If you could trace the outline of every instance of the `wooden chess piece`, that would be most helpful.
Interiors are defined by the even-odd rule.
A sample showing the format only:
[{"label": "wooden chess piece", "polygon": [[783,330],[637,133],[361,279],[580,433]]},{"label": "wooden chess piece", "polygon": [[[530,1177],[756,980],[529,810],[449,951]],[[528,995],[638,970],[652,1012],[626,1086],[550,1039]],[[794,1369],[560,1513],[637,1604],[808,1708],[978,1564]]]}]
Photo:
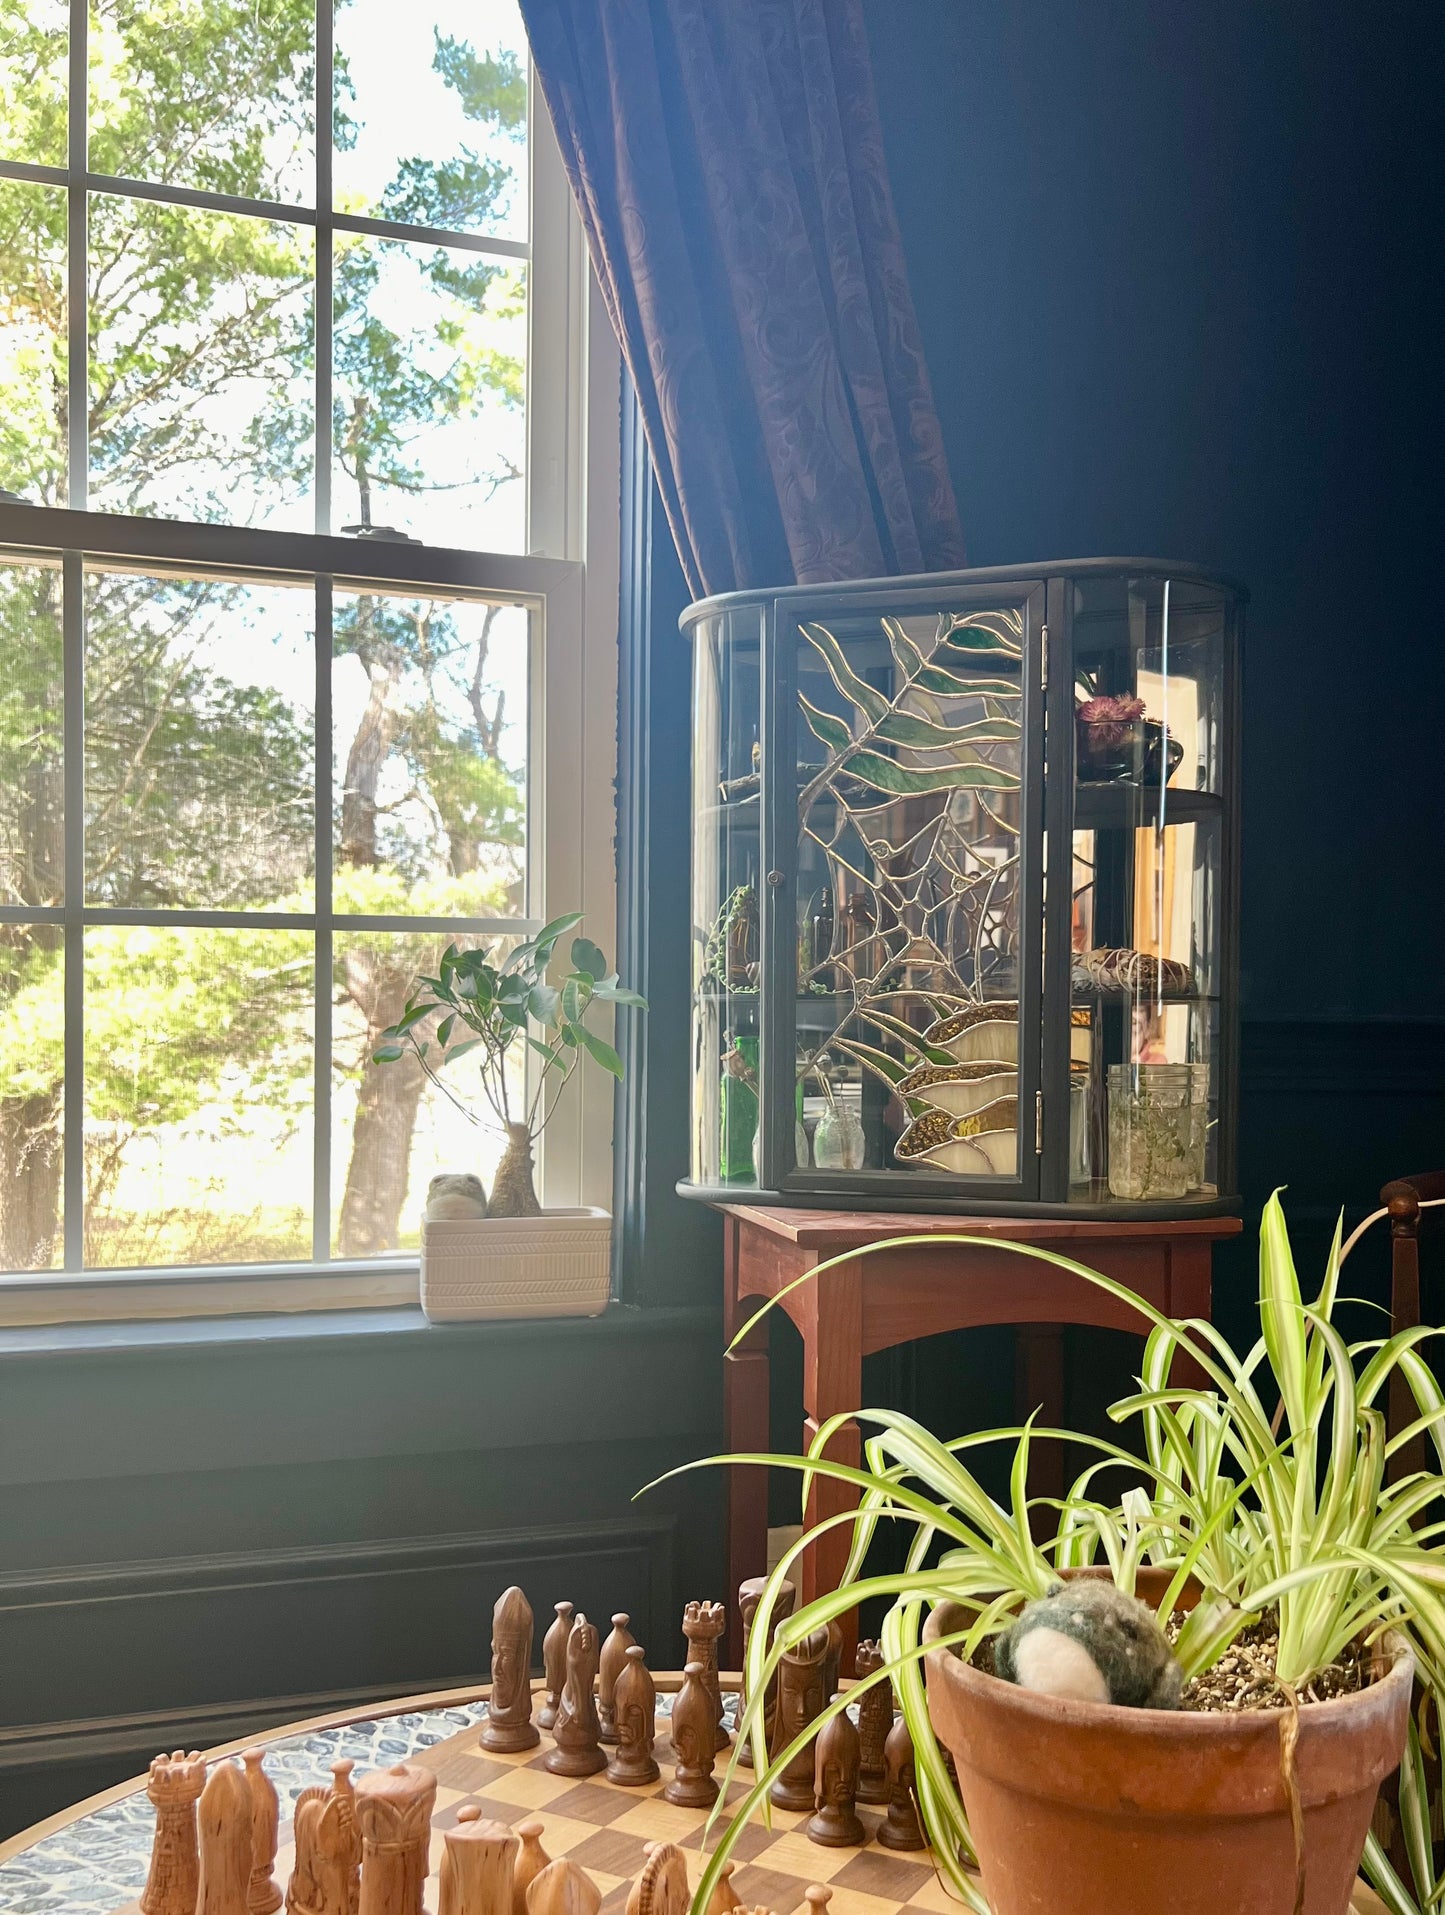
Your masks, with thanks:
[{"label": "wooden chess piece", "polygon": [[200,1864],[196,1915],[246,1915],[246,1900],[252,1861],[252,1800],[243,1772],[228,1760],[215,1764],[200,1797],[197,1814]]},{"label": "wooden chess piece", "polygon": [[258,1747],[243,1751],[242,1760],[252,1804],[252,1863],[247,1893],[248,1915],[272,1915],[282,1905],[282,1891],[274,1877],[279,1825],[279,1801],[276,1788],[264,1771],[264,1751]]},{"label": "wooden chess piece", "polygon": [[[885,1747],[893,1716],[891,1682],[881,1680],[862,1693],[859,1699],[859,1717],[860,1761],[857,1800],[870,1805],[886,1805],[889,1795]],[[881,1670],[886,1660],[878,1641],[864,1639],[856,1645],[855,1666],[858,1677],[862,1678]]]},{"label": "wooden chess piece", "polygon": [[604,1745],[616,1745],[619,1739],[614,1712],[614,1693],[617,1681],[625,1665],[628,1651],[636,1642],[628,1629],[629,1615],[623,1612],[612,1616],[613,1627],[602,1648],[599,1661],[598,1692],[599,1736]]},{"label": "wooden chess piece", "polygon": [[645,1651],[633,1642],[627,1647],[624,1663],[614,1687],[614,1720],[617,1751],[607,1764],[607,1781],[626,1787],[646,1786],[657,1780],[660,1772],[653,1753],[656,1716],[655,1683],[645,1664]]},{"label": "wooden chess piece", "polygon": [[[781,1656],[774,1743],[771,1754],[777,1756],[814,1723],[826,1705],[824,1671],[830,1643],[829,1630],[820,1627]],[[815,1806],[815,1759],[812,1744],[807,1742],[791,1759],[770,1788],[770,1801],[779,1808],[795,1812],[810,1812]]]},{"label": "wooden chess piece", "polygon": [[300,1793],[293,1811],[292,1837],[295,1860],[286,1895],[287,1915],[358,1915],[362,1844],[351,1774],[355,1764],[348,1759],[332,1763],[333,1782],[330,1788],[315,1786]]},{"label": "wooden chess piece", "polygon": [[553,1730],[566,1676],[567,1645],[573,1623],[574,1607],[569,1601],[555,1604],[556,1617],[544,1636],[542,1648],[546,1695],[536,1719],[541,1729]]},{"label": "wooden chess piece", "polygon": [[721,1603],[692,1601],[685,1606],[682,1627],[687,1644],[687,1662],[699,1664],[714,1704],[714,1748],[719,1751],[730,1747],[731,1737],[724,1724],[717,1660],[718,1642],[726,1627],[726,1611]]},{"label": "wooden chess piece", "polygon": [[199,1855],[196,1806],[206,1782],[206,1764],[196,1751],[188,1756],[178,1749],[171,1756],[157,1755],[150,1764],[145,1791],[157,1814],[147,1881],[138,1902],[143,1915],[195,1915],[199,1884]]},{"label": "wooden chess piece", "polygon": [[855,1803],[860,1754],[859,1732],[844,1708],[821,1728],[816,1741],[815,1792],[816,1811],[805,1826],[805,1833],[813,1842],[830,1847],[862,1846],[867,1840],[867,1831],[856,1813]]},{"label": "wooden chess piece", "polygon": [[594,1692],[600,1652],[596,1630],[579,1611],[574,1620],[567,1644],[566,1676],[553,1729],[554,1746],[544,1758],[544,1767],[551,1773],[568,1777],[585,1777],[605,1768],[608,1761],[599,1744],[599,1727]]},{"label": "wooden chess piece", "polygon": [[491,1651],[491,1686],[487,1717],[478,1736],[481,1749],[493,1753],[516,1753],[540,1744],[540,1732],[531,1719],[532,1702],[530,1672],[534,1628],[533,1613],[522,1590],[514,1586],[505,1591],[494,1606]]},{"label": "wooden chess piece", "polygon": [[438,1915],[494,1915],[511,1907],[514,1865],[519,1845],[517,1835],[504,1823],[479,1819],[461,1822],[444,1834],[444,1866],[448,1864],[446,1886],[452,1898],[452,1909],[443,1909],[439,1892]]},{"label": "wooden chess piece", "polygon": [[730,1861],[723,1865],[722,1871],[709,1899],[706,1915],[730,1915],[730,1911],[741,1908],[740,1900],[732,1884],[731,1878],[737,1865]]},{"label": "wooden chess piece", "polygon": [[688,1915],[691,1901],[685,1856],[680,1848],[671,1843],[659,1843],[650,1851],[637,1883],[638,1915]]},{"label": "wooden chess piece", "polygon": [[922,1849],[927,1846],[919,1824],[915,1795],[915,1759],[913,1746],[906,1720],[901,1714],[889,1734],[885,1745],[889,1792],[887,1815],[876,1831],[877,1840],[883,1847],[901,1851]]},{"label": "wooden chess piece", "polygon": [[533,1881],[528,1890],[527,1915],[598,1915],[602,1899],[601,1892],[577,1864],[564,1859],[550,1863]]},{"label": "wooden chess piece", "polygon": [[[457,1896],[454,1863],[451,1854],[444,1841],[442,1853],[438,1864],[437,1915],[457,1915]],[[474,1804],[467,1804],[458,1809],[456,1819],[457,1825],[478,1822],[481,1818],[481,1808]]]},{"label": "wooden chess piece", "polygon": [[414,1764],[398,1763],[387,1769],[367,1774],[355,1785],[356,1812],[363,1840],[363,1850],[359,1915],[423,1915],[423,1892],[428,1873],[431,1821],[437,1786],[435,1774]]},{"label": "wooden chess piece", "polygon": [[[634,1881],[628,1895],[625,1907],[625,1915],[639,1915],[644,1871],[646,1866]],[[644,1865],[646,1861],[661,1844],[656,1842],[645,1842],[643,1847]]]},{"label": "wooden chess piece", "polygon": [[828,1647],[824,1665],[823,1677],[825,1694],[830,1697],[838,1690],[841,1670],[842,1647],[843,1641],[841,1627],[834,1621],[828,1624]]},{"label": "wooden chess piece", "polygon": [[[804,1893],[807,1906],[807,1915],[824,1915],[828,1904],[832,1898],[833,1890],[829,1887],[817,1884],[812,1884],[806,1888]],[[803,1911],[799,1910],[797,1915],[803,1915]]]},{"label": "wooden chess piece", "polygon": [[710,1808],[720,1792],[712,1773],[717,1753],[715,1705],[703,1665],[692,1661],[686,1667],[683,1687],[674,1702],[671,1718],[671,1739],[676,1760],[674,1778],[663,1791],[664,1799],[678,1807]]},{"label": "wooden chess piece", "polygon": [[520,1852],[516,1858],[513,1871],[512,1915],[527,1915],[526,1895],[531,1884],[542,1871],[550,1865],[551,1859],[540,1844],[545,1825],[540,1820],[530,1819],[518,1824],[517,1832],[521,1840]]},{"label": "wooden chess piece", "polygon": [[[754,1764],[750,1737],[742,1732],[741,1725],[747,1699],[746,1669],[753,1622],[768,1580],[761,1577],[744,1580],[739,1589],[739,1606],[743,1624],[743,1672],[738,1702],[739,1742],[738,1760],[740,1765],[751,1768]],[[786,1579],[780,1586],[771,1614],[768,1647],[772,1647],[778,1623],[792,1613],[796,1595],[795,1585]],[[775,1674],[767,1688],[763,1716],[764,1748],[771,1748],[776,1706],[777,1679]]]}]

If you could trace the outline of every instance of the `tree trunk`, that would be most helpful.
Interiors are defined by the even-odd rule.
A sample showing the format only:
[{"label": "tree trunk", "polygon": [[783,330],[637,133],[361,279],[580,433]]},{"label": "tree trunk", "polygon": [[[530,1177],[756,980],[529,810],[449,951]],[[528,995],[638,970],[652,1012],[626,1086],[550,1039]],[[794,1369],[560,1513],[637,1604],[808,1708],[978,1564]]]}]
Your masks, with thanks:
[{"label": "tree trunk", "polygon": [[533,1180],[533,1163],[530,1134],[525,1123],[514,1122],[508,1126],[509,1142],[499,1164],[488,1207],[490,1217],[528,1217],[542,1214]]},{"label": "tree trunk", "polygon": [[425,1076],[421,1065],[409,1048],[395,1064],[377,1065],[372,1056],[385,1030],[400,1019],[414,977],[410,963],[390,963],[374,945],[352,945],[338,967],[348,995],[367,1020],[364,1056],[349,1165],[338,1225],[338,1250],[345,1256],[373,1255],[396,1248],[400,1215],[407,1193],[412,1139]]},{"label": "tree trunk", "polygon": [[368,1030],[368,1054],[359,1091],[351,1151],[338,1228],[338,1252],[343,1256],[370,1256],[397,1248],[400,1214],[408,1189],[411,1147],[421,1093],[425,1080],[421,1066],[410,1051],[397,1063],[379,1067],[369,1057],[383,1027]]},{"label": "tree trunk", "polygon": [[0,1269],[13,1271],[51,1268],[60,1227],[59,1209],[62,1168],[60,1116],[61,1092],[59,1088],[29,1096],[0,1099]]}]

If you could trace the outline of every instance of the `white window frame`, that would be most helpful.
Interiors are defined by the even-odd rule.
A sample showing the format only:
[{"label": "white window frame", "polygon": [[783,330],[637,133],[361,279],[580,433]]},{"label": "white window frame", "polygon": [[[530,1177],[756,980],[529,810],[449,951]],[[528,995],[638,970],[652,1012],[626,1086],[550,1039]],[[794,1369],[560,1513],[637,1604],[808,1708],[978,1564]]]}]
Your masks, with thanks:
[{"label": "white window frame", "polygon": [[[97,177],[86,172],[84,116],[73,115],[68,169],[0,162],[0,177],[67,187],[70,204],[71,507],[66,509],[0,504],[0,552],[65,557],[66,764],[82,763],[80,576],[86,559],[125,558],[180,570],[194,566],[459,593],[526,603],[532,612],[528,813],[528,920],[534,927],[562,910],[581,910],[588,933],[611,954],[617,933],[615,815],[620,483],[620,356],[595,281],[550,121],[533,74],[529,104],[530,243],[526,554],[511,556],[408,545],[91,513],[84,509],[86,340],[84,235],[86,194],[97,188],[283,218],[317,227],[317,312],[329,310],[330,231],[335,227],[416,238],[416,228]],[[82,1154],[67,1151],[64,1196],[66,1269],[0,1274],[0,1326],[387,1306],[417,1302],[416,1253],[307,1264],[101,1271],[81,1269]],[[613,1080],[599,1069],[580,1070],[539,1144],[540,1189],[547,1205],[611,1205]],[[83,984],[79,932],[94,917],[83,902],[78,777],[67,772],[66,903],[60,907],[0,906],[9,921],[64,923],[67,935],[66,1010],[77,1031]],[[81,1043],[67,1035],[64,1113],[66,1137],[81,1135],[83,1092]],[[329,407],[318,407],[318,529],[329,514]],[[318,6],[318,128],[330,89],[329,7]],[[329,1118],[328,1073],[317,1069],[317,1191],[322,1187]],[[86,0],[72,0],[71,85],[85,75]],[[318,670],[317,732],[330,740],[326,674]],[[214,912],[130,913],[174,923],[211,921]],[[329,375],[329,332],[318,326],[318,379]],[[519,255],[516,242],[462,241],[474,250]],[[353,919],[356,928],[405,929],[424,921]],[[330,756],[317,749],[319,816]],[[457,245],[458,235],[421,229],[422,238]]]}]

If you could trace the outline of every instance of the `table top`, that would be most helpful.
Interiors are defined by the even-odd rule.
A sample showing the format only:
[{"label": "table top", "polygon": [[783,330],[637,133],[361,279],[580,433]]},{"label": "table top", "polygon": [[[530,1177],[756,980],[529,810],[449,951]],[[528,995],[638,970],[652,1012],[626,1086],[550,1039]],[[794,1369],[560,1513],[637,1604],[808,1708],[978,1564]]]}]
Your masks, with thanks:
[{"label": "table top", "polygon": [[713,1205],[718,1211],[777,1238],[809,1248],[845,1248],[895,1237],[964,1234],[1008,1240],[1086,1244],[1124,1239],[1227,1238],[1241,1233],[1242,1219],[1230,1216],[1185,1216],[1164,1220],[1060,1218],[815,1209],[727,1202]]}]

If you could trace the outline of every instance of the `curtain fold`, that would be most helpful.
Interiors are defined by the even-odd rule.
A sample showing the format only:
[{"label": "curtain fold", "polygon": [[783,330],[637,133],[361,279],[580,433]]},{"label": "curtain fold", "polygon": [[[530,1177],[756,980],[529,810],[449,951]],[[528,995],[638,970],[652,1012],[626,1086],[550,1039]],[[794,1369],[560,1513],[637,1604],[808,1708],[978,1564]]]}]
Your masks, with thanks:
[{"label": "curtain fold", "polygon": [[893,209],[859,0],[521,0],[534,62],[582,217],[594,266],[637,392],[660,491],[693,593],[963,567],[965,552]]}]

